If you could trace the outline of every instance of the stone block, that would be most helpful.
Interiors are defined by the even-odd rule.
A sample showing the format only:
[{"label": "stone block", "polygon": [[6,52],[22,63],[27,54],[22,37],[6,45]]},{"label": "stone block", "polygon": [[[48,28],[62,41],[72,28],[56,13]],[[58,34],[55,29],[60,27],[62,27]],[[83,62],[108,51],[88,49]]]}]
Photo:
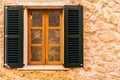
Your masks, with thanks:
[{"label": "stone block", "polygon": [[105,65],[105,70],[108,74],[108,72],[112,72],[116,70],[119,66],[119,64],[115,62],[106,62]]},{"label": "stone block", "polygon": [[108,31],[101,31],[98,35],[98,36],[101,41],[109,43],[110,42],[115,40],[116,39],[116,35],[115,37],[114,32]]}]

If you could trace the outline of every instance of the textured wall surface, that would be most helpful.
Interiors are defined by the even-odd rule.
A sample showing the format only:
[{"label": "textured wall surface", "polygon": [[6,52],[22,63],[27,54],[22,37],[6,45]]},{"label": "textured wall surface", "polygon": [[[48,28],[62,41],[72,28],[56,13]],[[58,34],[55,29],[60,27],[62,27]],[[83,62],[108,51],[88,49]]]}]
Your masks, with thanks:
[{"label": "textured wall surface", "polygon": [[[120,80],[120,0],[0,0],[0,80]],[[23,4],[42,3],[51,2],[66,4],[80,4],[84,6],[84,68],[76,69],[71,69],[68,71],[18,71],[15,69],[7,69],[3,68],[3,40],[4,32],[3,34],[4,24],[4,5],[13,4]]]}]

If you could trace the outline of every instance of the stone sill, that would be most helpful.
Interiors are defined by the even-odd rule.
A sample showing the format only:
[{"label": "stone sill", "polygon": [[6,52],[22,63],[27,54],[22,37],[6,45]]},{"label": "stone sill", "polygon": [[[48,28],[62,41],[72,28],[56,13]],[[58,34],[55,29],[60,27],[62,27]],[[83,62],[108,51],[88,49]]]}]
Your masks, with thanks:
[{"label": "stone sill", "polygon": [[17,70],[22,71],[57,71],[55,70],[60,71],[66,71],[70,69],[68,68],[63,67],[65,66],[59,65],[42,65],[38,66],[34,65],[27,65],[29,66],[25,66],[22,68],[17,68]]}]

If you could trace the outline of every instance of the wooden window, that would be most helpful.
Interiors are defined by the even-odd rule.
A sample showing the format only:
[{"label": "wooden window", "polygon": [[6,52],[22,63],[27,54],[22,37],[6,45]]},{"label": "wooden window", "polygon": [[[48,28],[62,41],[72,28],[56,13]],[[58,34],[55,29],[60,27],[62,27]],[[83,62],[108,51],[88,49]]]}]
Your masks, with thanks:
[{"label": "wooden window", "polygon": [[33,64],[31,65],[49,64],[63,64],[63,23],[62,25],[63,17],[63,10],[61,9],[54,9],[50,10],[46,9],[45,10],[41,9],[29,9],[28,12],[28,35],[29,33],[28,40],[28,63],[29,65]]}]

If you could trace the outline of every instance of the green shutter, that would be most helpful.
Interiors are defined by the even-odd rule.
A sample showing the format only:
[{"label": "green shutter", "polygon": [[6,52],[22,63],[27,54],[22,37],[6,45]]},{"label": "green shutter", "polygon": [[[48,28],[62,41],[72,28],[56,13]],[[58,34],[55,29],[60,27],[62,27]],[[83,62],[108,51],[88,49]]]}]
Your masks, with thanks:
[{"label": "green shutter", "polygon": [[7,68],[16,68],[23,67],[23,13],[24,9],[23,6],[5,6],[4,9],[4,26],[5,24],[4,29],[4,66]]},{"label": "green shutter", "polygon": [[81,6],[70,5],[66,5],[65,7],[64,5],[64,67],[83,67],[83,7]]}]

